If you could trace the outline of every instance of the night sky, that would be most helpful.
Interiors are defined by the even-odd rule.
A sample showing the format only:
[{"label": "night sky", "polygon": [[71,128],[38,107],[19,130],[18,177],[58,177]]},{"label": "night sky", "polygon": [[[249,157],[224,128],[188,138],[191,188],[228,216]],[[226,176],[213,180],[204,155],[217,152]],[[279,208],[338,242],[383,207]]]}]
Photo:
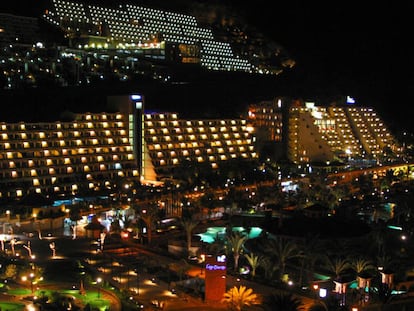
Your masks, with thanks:
[{"label": "night sky", "polygon": [[[386,1],[365,3],[360,1],[300,1],[296,0],[282,1],[254,0],[256,1],[204,0],[198,2],[211,4],[218,3],[233,7],[237,14],[243,16],[248,24],[258,29],[270,38],[284,47],[296,61],[296,67],[279,78],[283,96],[283,86],[302,97],[338,95],[349,95],[355,98],[359,104],[375,107],[384,120],[395,130],[414,130],[414,124],[411,120],[410,108],[412,100],[411,90],[414,84],[413,62],[414,50],[410,41],[410,32],[413,28],[409,14],[408,1]],[[17,0],[0,2],[0,11],[18,14],[36,16],[47,6],[48,0]],[[167,9],[183,10],[188,3],[195,2],[186,0],[168,1],[120,0],[119,3],[130,3],[140,5],[158,5]],[[114,5],[115,1],[102,1],[94,1],[103,6],[107,3]]]}]

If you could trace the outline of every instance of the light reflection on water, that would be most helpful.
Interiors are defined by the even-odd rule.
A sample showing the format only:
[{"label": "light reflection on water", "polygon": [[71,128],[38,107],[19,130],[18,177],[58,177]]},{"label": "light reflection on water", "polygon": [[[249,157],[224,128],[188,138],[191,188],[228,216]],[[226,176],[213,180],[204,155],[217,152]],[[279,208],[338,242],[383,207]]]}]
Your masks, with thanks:
[{"label": "light reflection on water", "polygon": [[[226,234],[226,227],[210,227],[203,233],[197,234],[195,235],[200,236],[202,242],[209,243],[209,244],[213,243],[216,239],[224,239],[224,238]],[[234,232],[240,232],[247,235],[249,239],[255,238],[259,236],[262,232],[262,229],[259,227],[253,227],[249,228],[249,233],[246,228],[242,227],[233,227],[232,230]]]}]

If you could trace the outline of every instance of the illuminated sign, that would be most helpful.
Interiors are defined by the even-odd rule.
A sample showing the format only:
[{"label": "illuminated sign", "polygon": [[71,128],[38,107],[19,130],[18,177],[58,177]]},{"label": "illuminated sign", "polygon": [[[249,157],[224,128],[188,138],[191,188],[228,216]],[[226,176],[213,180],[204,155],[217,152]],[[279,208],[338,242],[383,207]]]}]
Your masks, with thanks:
[{"label": "illuminated sign", "polygon": [[222,298],[226,290],[226,255],[206,255],[205,276],[205,299],[211,301],[220,301]]},{"label": "illuminated sign", "polygon": [[226,261],[226,256],[224,255],[220,255],[222,256],[217,256],[216,261],[217,259],[217,262],[225,263]]},{"label": "illuminated sign", "polygon": [[138,94],[133,94],[132,96],[131,94],[131,99],[135,101],[143,99],[142,98],[142,96]]},{"label": "illuminated sign", "polygon": [[356,102],[355,99],[350,96],[347,96],[346,99],[346,103],[349,104],[354,104]]},{"label": "illuminated sign", "polygon": [[138,94],[134,94],[130,96],[131,100],[135,102],[135,107],[136,109],[140,109],[144,108],[142,106],[142,96]]},{"label": "illuminated sign", "polygon": [[206,265],[205,269],[208,270],[226,270],[226,266],[220,265],[216,265],[206,264]]}]

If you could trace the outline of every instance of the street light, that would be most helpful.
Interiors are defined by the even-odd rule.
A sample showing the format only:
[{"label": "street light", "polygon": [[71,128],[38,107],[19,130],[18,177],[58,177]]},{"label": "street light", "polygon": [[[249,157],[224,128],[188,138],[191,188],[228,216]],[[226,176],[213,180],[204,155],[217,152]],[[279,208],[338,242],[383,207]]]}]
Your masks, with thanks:
[{"label": "street light", "polygon": [[139,273],[138,269],[133,270],[135,271],[137,279],[137,294],[139,297],[139,288],[140,284]]},{"label": "street light", "polygon": [[102,281],[102,280],[99,276],[97,279],[98,293],[98,300],[100,297],[100,284]]},{"label": "street light", "polygon": [[30,278],[31,290],[32,295],[34,291],[33,287],[33,283],[34,273],[33,272],[29,274]]}]

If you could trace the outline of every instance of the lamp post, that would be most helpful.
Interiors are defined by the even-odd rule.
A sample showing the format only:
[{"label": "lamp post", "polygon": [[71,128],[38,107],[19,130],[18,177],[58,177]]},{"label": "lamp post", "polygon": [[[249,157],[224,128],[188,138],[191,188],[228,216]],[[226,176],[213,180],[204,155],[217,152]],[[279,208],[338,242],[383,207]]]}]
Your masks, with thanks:
[{"label": "lamp post", "polygon": [[139,274],[137,274],[137,293],[138,297],[140,293],[140,283]]},{"label": "lamp post", "polygon": [[30,278],[31,291],[32,295],[34,291],[33,286],[33,282],[34,274],[32,271],[32,274],[31,272],[29,276]]},{"label": "lamp post", "polygon": [[97,279],[98,293],[98,300],[100,297],[100,284],[102,281],[102,280],[99,276]]}]

